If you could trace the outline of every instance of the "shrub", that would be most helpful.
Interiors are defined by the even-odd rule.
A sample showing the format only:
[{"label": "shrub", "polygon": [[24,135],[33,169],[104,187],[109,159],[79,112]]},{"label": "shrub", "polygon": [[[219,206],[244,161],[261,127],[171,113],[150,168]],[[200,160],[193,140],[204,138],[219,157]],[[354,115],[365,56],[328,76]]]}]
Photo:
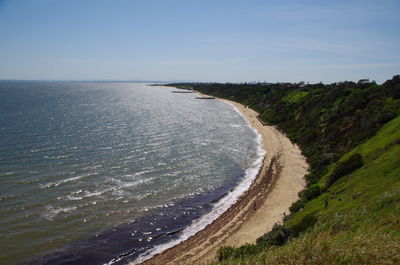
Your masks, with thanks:
[{"label": "shrub", "polygon": [[[289,228],[285,228],[284,226],[279,224],[275,224],[272,230],[260,237],[256,241],[257,246],[281,246],[285,244],[290,238],[294,238],[299,236],[301,232],[307,231],[309,229],[313,227],[318,220],[314,215],[308,214],[301,219],[299,223],[296,224]],[[222,258],[226,256],[233,257],[231,256],[241,254],[236,252],[237,253],[233,254],[231,249],[228,248],[222,251],[218,256]],[[243,251],[240,253],[251,253],[251,251],[255,251],[258,249],[254,249],[246,247],[250,249],[241,250]]]},{"label": "shrub", "polygon": [[321,190],[319,185],[315,184],[299,192],[299,197],[306,202],[313,199],[317,197],[321,194]]},{"label": "shrub", "polygon": [[377,122],[380,124],[384,124],[388,122],[398,116],[397,115],[394,111],[389,110],[385,110],[381,112],[380,112],[377,117]]},{"label": "shrub", "polygon": [[306,179],[307,185],[315,184],[319,179],[317,175],[313,173],[308,173],[310,174],[307,174],[303,177]]},{"label": "shrub", "polygon": [[275,224],[272,230],[269,232],[258,238],[256,242],[259,245],[280,246],[281,246],[285,244],[289,236],[287,229],[285,229],[283,225],[277,224]]},{"label": "shrub", "polygon": [[231,258],[242,258],[246,257],[250,255],[254,255],[260,253],[264,248],[263,246],[259,245],[250,244],[246,244],[237,248],[231,247],[223,247],[218,250],[217,255],[219,261],[222,261]]},{"label": "shrub", "polygon": [[356,153],[352,155],[346,160],[338,163],[338,164],[335,168],[332,173],[328,178],[327,182],[326,183],[326,189],[330,186],[337,180],[343,176],[344,176],[350,173],[363,166],[363,162],[362,157],[359,153]]},{"label": "shrub", "polygon": [[292,226],[289,230],[290,231],[289,233],[291,237],[295,237],[299,236],[300,233],[306,231],[314,226],[315,224],[318,220],[314,215],[310,214],[308,214],[302,218],[300,222]]},{"label": "shrub", "polygon": [[297,212],[305,206],[306,202],[306,201],[300,199],[298,200],[292,204],[289,208],[289,210],[293,213]]},{"label": "shrub", "polygon": [[339,158],[337,153],[328,153],[324,152],[326,153],[322,153],[319,158],[320,160],[320,164],[325,165],[325,166],[335,162],[338,158]]},{"label": "shrub", "polygon": [[218,260],[221,261],[225,260],[231,257],[233,257],[233,254],[236,248],[230,247],[224,246],[226,247],[221,247],[217,252]]}]

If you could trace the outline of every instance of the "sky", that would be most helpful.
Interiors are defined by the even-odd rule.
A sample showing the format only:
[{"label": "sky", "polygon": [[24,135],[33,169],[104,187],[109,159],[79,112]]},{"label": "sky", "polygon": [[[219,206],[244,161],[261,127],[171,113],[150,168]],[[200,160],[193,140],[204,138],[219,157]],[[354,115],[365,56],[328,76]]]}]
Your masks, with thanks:
[{"label": "sky", "polygon": [[151,80],[174,81],[225,82],[320,82],[355,81],[366,78],[382,83],[400,72],[400,0],[395,0],[0,0],[0,79],[45,80]]}]

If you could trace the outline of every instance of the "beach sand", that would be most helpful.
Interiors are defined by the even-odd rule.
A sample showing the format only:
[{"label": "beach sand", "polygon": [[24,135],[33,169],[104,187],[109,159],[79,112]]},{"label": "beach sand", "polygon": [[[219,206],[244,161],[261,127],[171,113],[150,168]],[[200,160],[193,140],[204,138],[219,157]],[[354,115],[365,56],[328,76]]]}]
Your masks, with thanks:
[{"label": "beach sand", "polygon": [[237,202],[218,218],[204,229],[185,241],[142,263],[146,265],[176,264],[204,264],[215,259],[217,250],[223,246],[238,246],[248,243],[255,243],[256,239],[272,229],[273,225],[278,222],[282,222],[284,215],[289,213],[288,207],[298,199],[298,192],[304,188],[305,184],[304,176],[308,171],[308,165],[298,146],[293,144],[287,137],[273,126],[263,125],[257,118],[257,112],[236,102],[222,99],[236,107],[247,119],[252,126],[262,135],[264,148],[266,153],[262,166],[256,178],[249,189]]}]

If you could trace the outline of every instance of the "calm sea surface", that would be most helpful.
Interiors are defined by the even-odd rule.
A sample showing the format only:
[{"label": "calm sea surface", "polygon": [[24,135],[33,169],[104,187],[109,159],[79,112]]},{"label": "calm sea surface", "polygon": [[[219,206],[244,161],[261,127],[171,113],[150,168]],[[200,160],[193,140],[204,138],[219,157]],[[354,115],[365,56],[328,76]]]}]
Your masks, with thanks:
[{"label": "calm sea surface", "polygon": [[230,105],[218,100],[198,100],[194,94],[170,93],[176,89],[129,82],[14,82],[0,81],[0,264],[125,264],[138,258],[144,258],[185,238],[200,229],[228,207],[247,186],[257,170],[262,156],[258,136],[241,115]]}]

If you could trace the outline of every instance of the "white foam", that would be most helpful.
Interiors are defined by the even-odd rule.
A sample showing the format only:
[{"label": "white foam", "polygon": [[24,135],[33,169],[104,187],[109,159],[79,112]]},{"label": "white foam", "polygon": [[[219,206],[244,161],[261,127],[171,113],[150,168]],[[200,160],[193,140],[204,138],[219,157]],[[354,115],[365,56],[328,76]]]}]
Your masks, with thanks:
[{"label": "white foam", "polygon": [[54,217],[60,213],[64,212],[64,213],[76,210],[77,208],[76,206],[70,207],[61,208],[61,207],[46,206],[46,212],[42,216],[49,220],[53,220]]},{"label": "white foam", "polygon": [[73,201],[81,200],[84,198],[81,196],[75,196],[70,195],[66,196],[67,199]]},{"label": "white foam", "polygon": [[[155,179],[153,178],[150,178],[146,179],[140,179],[135,181],[125,182],[118,179],[113,179],[109,180],[112,181],[114,185],[101,189],[95,190],[91,192],[86,190],[84,191],[80,190],[76,192],[71,193],[70,195],[66,196],[67,199],[72,201],[77,200],[81,200],[85,198],[97,197],[109,192],[113,192],[115,194],[121,194],[128,193],[124,190],[134,187],[138,186],[142,184],[146,184],[151,182]],[[72,195],[77,195],[78,194],[81,196],[74,196]]]},{"label": "white foam", "polygon": [[103,194],[112,190],[113,189],[110,188],[102,190],[97,190],[93,192],[85,191],[86,194],[82,197],[86,198],[98,196]]},{"label": "white foam", "polygon": [[134,176],[140,176],[144,174],[150,173],[156,171],[152,169],[147,169],[149,170],[145,170],[138,172],[134,173]]},{"label": "white foam", "polygon": [[[213,205],[213,210],[200,218],[192,222],[192,224],[185,228],[179,238],[164,244],[158,245],[142,254],[133,262],[130,264],[137,264],[146,260],[186,240],[205,228],[219,217],[233,205],[234,205],[241,196],[248,190],[255,179],[262,165],[262,163],[265,153],[262,143],[262,137],[254,127],[252,127],[250,123],[244,116],[233,104],[223,101],[233,107],[235,111],[239,113],[245,120],[248,126],[253,130],[256,135],[257,147],[257,158],[252,164],[252,166],[245,171],[245,177],[236,188],[231,191],[219,201]],[[115,262],[111,261],[106,264],[112,264]]]},{"label": "white foam", "polygon": [[59,181],[53,182],[43,185],[41,183],[41,188],[43,189],[51,187],[58,187],[59,185],[74,181],[81,179],[88,176],[88,174],[84,174],[86,175],[81,175],[74,177],[73,177]]},{"label": "white foam", "polygon": [[242,127],[242,125],[236,124],[229,124],[229,127],[234,128],[238,128]]}]

